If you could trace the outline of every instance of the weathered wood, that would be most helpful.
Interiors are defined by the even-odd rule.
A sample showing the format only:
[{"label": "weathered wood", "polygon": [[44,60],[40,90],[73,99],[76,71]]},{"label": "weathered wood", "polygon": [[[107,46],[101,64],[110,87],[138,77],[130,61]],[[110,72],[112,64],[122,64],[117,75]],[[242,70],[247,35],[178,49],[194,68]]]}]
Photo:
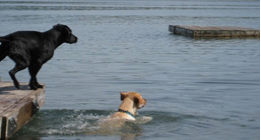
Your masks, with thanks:
[{"label": "weathered wood", "polygon": [[0,139],[3,140],[9,138],[31,119],[34,114],[44,105],[45,93],[45,87],[42,89],[33,90],[29,90],[28,85],[28,83],[20,83],[21,85],[21,89],[17,90],[14,86],[12,82],[1,82],[0,80]]},{"label": "weathered wood", "polygon": [[194,38],[207,37],[260,37],[260,30],[249,28],[236,27],[232,27],[220,26],[222,27],[214,26],[189,26],[173,25],[169,25],[169,31],[175,34],[183,35],[186,36]]}]

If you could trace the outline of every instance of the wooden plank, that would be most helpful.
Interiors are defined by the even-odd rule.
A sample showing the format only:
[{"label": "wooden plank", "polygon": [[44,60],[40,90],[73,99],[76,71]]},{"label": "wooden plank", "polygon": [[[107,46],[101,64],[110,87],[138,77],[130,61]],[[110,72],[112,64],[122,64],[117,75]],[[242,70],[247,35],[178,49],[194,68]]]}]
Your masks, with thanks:
[{"label": "wooden plank", "polygon": [[260,30],[249,28],[238,27],[216,26],[193,26],[175,25],[169,25],[169,31],[175,34],[183,35],[186,36],[194,38],[207,37],[260,37]]},{"label": "wooden plank", "polygon": [[0,116],[0,139],[2,140],[2,139],[4,136],[5,135],[1,133],[5,131],[2,131],[2,128],[6,127],[1,125],[5,124],[1,122],[5,122],[3,121],[3,117]]},{"label": "wooden plank", "polygon": [[22,89],[18,90],[14,87],[12,82],[1,82],[0,80],[0,140],[4,140],[9,138],[30,120],[35,113],[44,105],[45,95],[45,87],[42,89],[33,90],[29,90],[28,85],[28,83],[19,83],[21,84],[21,88]]}]

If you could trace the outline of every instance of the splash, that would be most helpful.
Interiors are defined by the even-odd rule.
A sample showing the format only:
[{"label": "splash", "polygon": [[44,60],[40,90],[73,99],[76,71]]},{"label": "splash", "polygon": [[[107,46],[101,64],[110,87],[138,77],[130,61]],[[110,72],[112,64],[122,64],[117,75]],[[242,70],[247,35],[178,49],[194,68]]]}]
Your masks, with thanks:
[{"label": "splash", "polygon": [[18,135],[24,134],[28,133],[36,135],[94,135],[122,135],[127,133],[130,134],[136,134],[141,133],[142,129],[141,125],[146,123],[152,120],[152,117],[145,116],[141,116],[137,117],[135,122],[123,121],[116,120],[112,121],[106,121],[106,118],[115,111],[92,110],[44,110],[39,112],[38,112],[34,119],[19,131]]}]

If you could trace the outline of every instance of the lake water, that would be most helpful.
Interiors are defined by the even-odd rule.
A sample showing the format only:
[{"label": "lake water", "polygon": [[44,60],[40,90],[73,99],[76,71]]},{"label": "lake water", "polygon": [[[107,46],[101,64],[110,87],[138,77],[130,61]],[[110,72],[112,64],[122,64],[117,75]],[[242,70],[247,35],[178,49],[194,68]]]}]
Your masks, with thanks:
[{"label": "lake water", "polygon": [[[52,60],[45,64],[38,75],[38,80],[46,85],[46,99],[44,107],[37,113],[33,120],[20,130],[13,139],[55,140],[110,139],[148,139],[207,140],[232,140],[259,139],[260,121],[260,39],[193,39],[182,36],[174,35],[168,32],[168,25],[232,26],[260,28],[260,2],[256,0],[233,0],[229,1],[225,0],[128,0],[59,0],[51,1],[47,0],[27,1],[23,0],[5,1],[0,0],[0,36],[19,30],[32,30],[45,31],[50,29],[54,25],[59,23],[68,25],[79,39],[79,43],[71,45],[64,44],[57,49]],[[148,117],[153,117],[152,121],[145,123],[127,123],[122,129],[111,132],[101,132],[95,130],[100,126],[96,123],[103,118],[115,112],[121,103],[120,96],[120,91],[135,91],[141,93],[148,103],[145,107],[139,110],[138,121]],[[7,72],[15,66],[11,59],[7,58],[0,63],[0,75],[3,81],[11,81]],[[25,70],[17,73],[18,81],[29,82],[29,73]]]}]

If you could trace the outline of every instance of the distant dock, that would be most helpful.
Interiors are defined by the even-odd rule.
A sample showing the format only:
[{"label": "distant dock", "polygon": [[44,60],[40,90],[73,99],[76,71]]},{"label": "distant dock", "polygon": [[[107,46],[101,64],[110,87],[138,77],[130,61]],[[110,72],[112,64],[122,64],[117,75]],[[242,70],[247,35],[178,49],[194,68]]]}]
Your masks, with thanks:
[{"label": "distant dock", "polygon": [[214,26],[192,26],[174,25],[169,25],[169,31],[175,34],[177,34],[186,36],[194,38],[200,38],[202,37],[211,38],[225,37],[223,38],[229,37],[233,38],[234,37],[243,37],[241,38],[248,37],[259,38],[260,36],[260,30],[249,28],[236,27]]},{"label": "distant dock", "polygon": [[17,90],[14,86],[12,82],[2,82],[0,78],[0,140],[5,140],[11,137],[16,132],[24,125],[31,120],[31,119],[36,112],[44,105],[45,95],[45,86],[43,89],[33,90],[29,90],[28,87],[28,83],[20,83],[21,85],[21,89]]}]

